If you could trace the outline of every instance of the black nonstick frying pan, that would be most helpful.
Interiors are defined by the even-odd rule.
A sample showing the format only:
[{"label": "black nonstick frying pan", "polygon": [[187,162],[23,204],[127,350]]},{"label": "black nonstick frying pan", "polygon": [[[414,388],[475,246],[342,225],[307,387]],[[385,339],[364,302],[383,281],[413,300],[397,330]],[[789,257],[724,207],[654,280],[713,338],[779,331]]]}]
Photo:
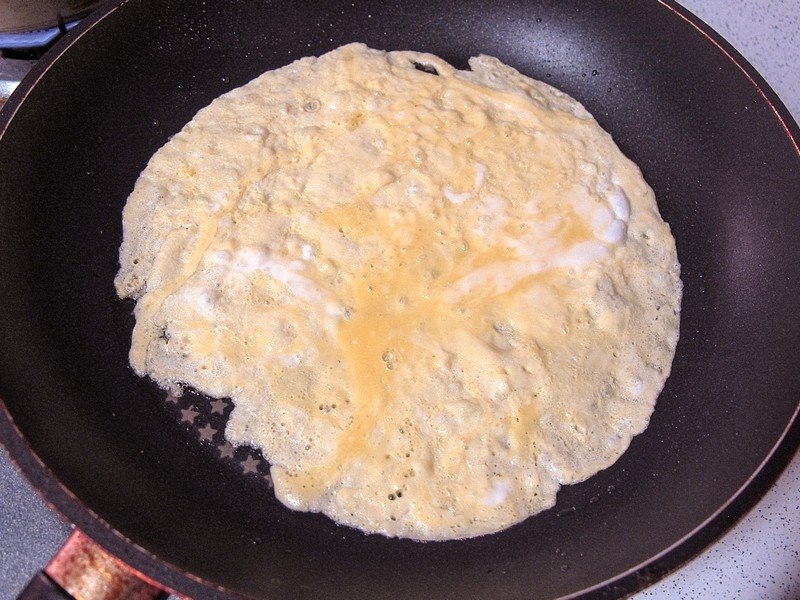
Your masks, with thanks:
[{"label": "black nonstick frying pan", "polygon": [[[800,132],[772,91],[731,47],[674,3],[656,0],[400,2],[127,1],[106,4],[50,51],[4,108],[0,122],[0,399],[0,434],[15,461],[47,500],[83,531],[147,576],[196,599],[234,594],[268,598],[540,598],[582,594],[615,598],[646,586],[703,549],[749,508],[778,474],[800,442],[800,322],[796,317],[800,247]],[[273,499],[262,458],[245,447],[232,452],[220,437],[230,405],[190,394],[175,400],[132,373],[127,364],[132,305],[116,299],[112,285],[121,235],[121,209],[148,157],[211,99],[267,70],[351,41],[385,49],[414,49],[436,53],[462,69],[474,53],[492,54],[526,74],[556,85],[582,101],[644,172],[677,239],[685,286],[681,335],[673,370],[648,428],[615,465],[583,483],[562,489],[556,507],[504,532],[470,540],[426,544],[364,535],[317,515],[291,512]]]}]

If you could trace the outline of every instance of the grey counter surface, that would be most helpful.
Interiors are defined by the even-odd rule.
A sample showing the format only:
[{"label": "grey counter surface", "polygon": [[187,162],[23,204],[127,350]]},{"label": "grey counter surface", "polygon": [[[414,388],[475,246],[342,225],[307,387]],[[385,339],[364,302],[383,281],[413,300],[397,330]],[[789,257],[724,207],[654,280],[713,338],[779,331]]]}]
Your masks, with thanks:
[{"label": "grey counter surface", "polygon": [[[727,599],[800,599],[800,456],[796,458],[759,504],[734,528],[716,544],[674,574],[634,597],[638,599],[656,600],[684,598]],[[710,25],[750,61],[777,93],[796,119],[800,121],[800,0],[683,0],[684,5]],[[68,536],[70,527],[51,511],[13,468],[4,450],[0,450],[0,600],[15,598],[33,574],[43,566]]]}]

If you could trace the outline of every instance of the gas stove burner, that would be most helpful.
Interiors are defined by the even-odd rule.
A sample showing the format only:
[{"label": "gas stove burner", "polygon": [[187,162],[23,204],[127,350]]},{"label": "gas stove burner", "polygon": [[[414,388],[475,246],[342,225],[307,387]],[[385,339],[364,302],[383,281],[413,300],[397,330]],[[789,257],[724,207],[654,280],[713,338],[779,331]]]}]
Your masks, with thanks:
[{"label": "gas stove burner", "polygon": [[7,52],[15,52],[36,51],[48,48],[55,41],[70,29],[78,24],[79,20],[58,25],[50,28],[18,33],[0,33],[0,49],[2,49],[4,58]]},{"label": "gas stove burner", "polygon": [[76,20],[69,23],[62,23],[54,27],[25,32],[0,33],[0,107],[2,107],[36,61],[62,36],[80,22]]}]

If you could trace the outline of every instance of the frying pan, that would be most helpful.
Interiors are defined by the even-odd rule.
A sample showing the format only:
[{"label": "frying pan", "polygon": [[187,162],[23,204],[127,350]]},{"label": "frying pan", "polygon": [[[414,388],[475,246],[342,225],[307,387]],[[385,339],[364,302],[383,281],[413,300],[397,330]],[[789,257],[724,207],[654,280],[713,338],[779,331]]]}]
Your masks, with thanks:
[{"label": "frying pan", "polygon": [[[106,4],[49,51],[5,107],[0,120],[0,274],[0,399],[0,434],[15,462],[50,503],[99,543],[149,577],[196,599],[235,595],[276,598],[372,598],[381,595],[433,598],[618,597],[646,586],[698,553],[741,516],[771,483],[799,445],[800,325],[795,317],[800,223],[800,131],[768,86],[727,43],[674,3],[654,0],[492,2],[316,3],[218,2],[132,0]],[[231,458],[220,448],[220,412],[198,394],[172,400],[126,366],[133,306],[115,298],[112,284],[121,234],[121,210],[139,172],[157,149],[211,99],[267,70],[352,40],[385,49],[415,49],[436,53],[461,69],[476,52],[494,55],[529,75],[553,84],[581,100],[644,172],[676,237],[685,288],[680,340],[672,372],[648,428],[615,465],[580,484],[562,489],[556,507],[501,533],[469,540],[425,544],[360,534],[317,515],[289,511],[274,500],[258,454],[243,447]]]}]

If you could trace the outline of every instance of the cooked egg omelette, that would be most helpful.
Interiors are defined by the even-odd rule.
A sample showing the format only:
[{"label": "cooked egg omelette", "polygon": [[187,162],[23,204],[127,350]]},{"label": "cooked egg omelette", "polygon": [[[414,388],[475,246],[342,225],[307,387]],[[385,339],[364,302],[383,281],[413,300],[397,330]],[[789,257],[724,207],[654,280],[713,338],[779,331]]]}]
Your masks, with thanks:
[{"label": "cooked egg omelette", "polygon": [[134,371],[168,389],[187,385],[210,396],[231,398],[235,406],[224,434],[232,444],[258,446],[269,459],[276,497],[291,509],[322,512],[338,522],[369,532],[427,540],[461,538],[499,531],[554,505],[559,486],[580,481],[614,463],[646,425],[670,370],[678,337],[681,287],[675,243],[640,172],[576,100],[485,55],[470,60],[470,70],[459,71],[435,56],[414,52],[384,52],[353,44],[267,73],[215,100],[153,156],[126,202],[117,294],[137,299],[130,359]]}]

